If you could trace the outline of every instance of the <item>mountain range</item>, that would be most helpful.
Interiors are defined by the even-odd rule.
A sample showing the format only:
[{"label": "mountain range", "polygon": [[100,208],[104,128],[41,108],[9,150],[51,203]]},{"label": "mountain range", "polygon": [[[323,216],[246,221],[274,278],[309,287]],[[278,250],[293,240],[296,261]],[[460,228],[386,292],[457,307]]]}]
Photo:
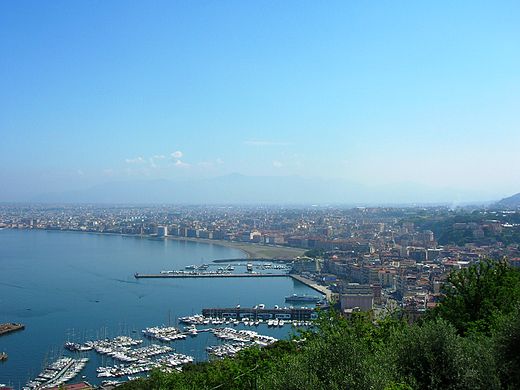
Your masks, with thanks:
[{"label": "mountain range", "polygon": [[29,200],[33,202],[54,203],[109,203],[150,204],[154,203],[169,204],[333,204],[356,205],[387,204],[407,204],[411,203],[422,204],[439,203],[455,205],[470,201],[482,202],[487,199],[476,199],[472,192],[407,183],[369,186],[343,180],[305,178],[298,176],[248,176],[237,173],[218,177],[198,179],[170,180],[163,179],[151,180],[112,181],[82,190],[41,194]]}]

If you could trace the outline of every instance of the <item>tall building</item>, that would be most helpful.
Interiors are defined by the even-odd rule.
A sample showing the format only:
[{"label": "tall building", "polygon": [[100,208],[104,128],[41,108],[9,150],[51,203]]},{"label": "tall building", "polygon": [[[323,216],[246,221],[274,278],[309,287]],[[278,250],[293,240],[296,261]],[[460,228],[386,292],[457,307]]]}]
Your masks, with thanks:
[{"label": "tall building", "polygon": [[168,235],[168,231],[167,226],[158,226],[157,231],[157,236],[160,237],[166,237]]},{"label": "tall building", "polygon": [[348,283],[345,289],[345,293],[341,295],[340,300],[342,313],[347,309],[352,309],[357,308],[361,311],[367,311],[372,310],[374,298],[372,289],[370,285],[354,283]]}]

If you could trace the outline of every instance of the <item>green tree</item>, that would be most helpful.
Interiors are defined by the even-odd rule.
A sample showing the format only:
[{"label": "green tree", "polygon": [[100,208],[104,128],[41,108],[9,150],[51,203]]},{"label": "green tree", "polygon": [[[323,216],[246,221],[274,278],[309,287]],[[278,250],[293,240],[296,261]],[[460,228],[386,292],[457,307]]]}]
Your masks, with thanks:
[{"label": "green tree", "polygon": [[489,333],[500,316],[511,312],[520,300],[520,272],[510,267],[506,260],[495,261],[491,260],[484,260],[468,268],[453,272],[449,276],[445,285],[443,302],[428,314],[428,318],[442,317],[454,325],[460,334],[465,334],[469,331]]},{"label": "green tree", "polygon": [[455,328],[445,320],[439,318],[435,320],[426,322],[421,325],[413,325],[403,329],[388,347],[390,351],[395,350],[395,360],[400,376],[414,388],[421,389],[490,389],[499,388],[499,382],[494,369],[494,361],[489,347],[484,352],[481,347],[480,340],[465,338],[458,335]]},{"label": "green tree", "polygon": [[520,389],[520,310],[518,307],[514,312],[509,315],[503,317],[494,335],[494,350],[497,362],[497,365],[503,388],[512,389]]}]

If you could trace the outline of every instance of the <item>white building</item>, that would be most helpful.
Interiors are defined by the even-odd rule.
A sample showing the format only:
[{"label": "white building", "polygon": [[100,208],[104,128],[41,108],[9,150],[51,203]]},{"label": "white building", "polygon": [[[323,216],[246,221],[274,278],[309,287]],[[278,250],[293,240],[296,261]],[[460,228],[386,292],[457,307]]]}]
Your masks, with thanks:
[{"label": "white building", "polygon": [[157,236],[160,237],[166,237],[168,235],[168,231],[167,226],[158,226],[157,232]]}]

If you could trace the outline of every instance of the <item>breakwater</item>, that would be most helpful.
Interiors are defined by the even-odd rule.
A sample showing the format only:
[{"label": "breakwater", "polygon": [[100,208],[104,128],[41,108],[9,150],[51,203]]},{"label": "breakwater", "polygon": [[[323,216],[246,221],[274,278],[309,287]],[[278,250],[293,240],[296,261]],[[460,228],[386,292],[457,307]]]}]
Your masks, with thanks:
[{"label": "breakwater", "polygon": [[4,324],[0,324],[0,336],[8,333],[20,330],[23,330],[25,327],[25,325],[17,323],[2,323]]},{"label": "breakwater", "polygon": [[263,277],[288,277],[288,274],[278,274],[256,273],[195,273],[175,273],[153,274],[147,274],[135,273],[134,276],[136,279],[145,278],[247,278],[256,277],[254,278]]}]

